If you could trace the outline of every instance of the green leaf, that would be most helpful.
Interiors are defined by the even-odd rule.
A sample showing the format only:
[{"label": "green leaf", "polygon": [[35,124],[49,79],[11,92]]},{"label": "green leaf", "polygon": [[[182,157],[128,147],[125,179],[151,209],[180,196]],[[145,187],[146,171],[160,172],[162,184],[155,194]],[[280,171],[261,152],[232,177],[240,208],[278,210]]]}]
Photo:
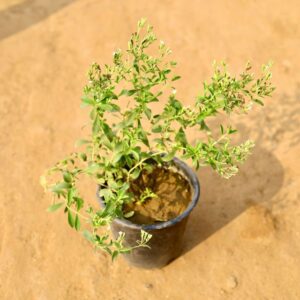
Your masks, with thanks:
[{"label": "green leaf", "polygon": [[71,204],[73,200],[74,193],[74,189],[69,189],[67,195],[68,205],[72,205]]},{"label": "green leaf", "polygon": [[100,125],[98,117],[96,117],[93,123],[92,127],[92,131],[94,135],[98,134],[98,133],[100,130]]},{"label": "green leaf", "polygon": [[138,161],[140,157],[140,152],[139,154],[140,150],[135,148],[136,149],[132,149],[128,151],[128,154],[131,154],[136,161]]},{"label": "green leaf", "polygon": [[75,203],[76,201],[77,211],[78,211],[83,207],[84,201],[82,198],[78,197],[74,197]]},{"label": "green leaf", "polygon": [[68,172],[64,172],[63,175],[64,181],[67,183],[71,183],[72,181],[72,177],[70,173]]},{"label": "green leaf", "polygon": [[120,111],[120,107],[117,105],[112,103],[106,104],[108,103],[101,103],[99,106],[99,108],[103,110],[103,111],[112,112],[116,112]]},{"label": "green leaf", "polygon": [[260,99],[254,99],[252,100],[262,106],[264,106],[263,100],[262,102]]},{"label": "green leaf", "polygon": [[112,106],[111,112],[119,112],[120,111],[120,107],[117,105],[113,103],[109,104]]},{"label": "green leaf", "polygon": [[162,130],[162,126],[160,125],[155,125],[154,127],[153,125],[152,132],[155,133],[160,133]]},{"label": "green leaf", "polygon": [[118,163],[124,154],[123,152],[118,152],[116,153],[115,153],[112,159],[112,164],[114,164],[114,165]]},{"label": "green leaf", "polygon": [[237,132],[237,130],[236,129],[232,129],[231,126],[228,130],[228,134],[232,134]]},{"label": "green leaf", "polygon": [[118,96],[119,97],[124,96],[122,95],[127,95],[128,91],[129,90],[123,89]]},{"label": "green leaf", "polygon": [[78,218],[78,214],[76,214],[75,221],[75,228],[78,232],[79,231],[81,226],[79,216]]},{"label": "green leaf", "polygon": [[137,169],[137,168],[131,173],[130,177],[134,180],[138,178],[140,174],[140,169]]},{"label": "green leaf", "polygon": [[65,202],[59,202],[61,203],[56,203],[49,206],[47,209],[48,212],[53,212],[60,208],[64,203]]},{"label": "green leaf", "polygon": [[119,97],[124,95],[129,96],[131,96],[137,91],[133,89],[131,90],[129,90],[123,89],[119,95]]},{"label": "green leaf", "polygon": [[80,153],[79,155],[80,157],[83,161],[87,161],[87,155],[84,153]]},{"label": "green leaf", "polygon": [[209,127],[207,125],[204,121],[205,120],[201,120],[200,123],[200,129],[202,130],[209,131]]},{"label": "green leaf", "polygon": [[182,127],[181,127],[177,133],[175,137],[175,141],[178,142],[184,146],[188,145],[187,144],[187,139],[184,131]]},{"label": "green leaf", "polygon": [[119,252],[123,254],[127,254],[131,253],[132,249],[130,248],[125,248],[118,250],[121,251]]},{"label": "green leaf", "polygon": [[221,134],[224,134],[224,129],[222,125],[220,125]]},{"label": "green leaf", "polygon": [[120,253],[116,250],[114,251],[113,251],[112,255],[111,253],[112,261],[114,261],[116,259],[119,254]]},{"label": "green leaf", "polygon": [[180,76],[176,76],[172,78],[172,81],[175,81],[180,79],[182,77]]},{"label": "green leaf", "polygon": [[84,96],[82,98],[82,102],[83,106],[91,106],[89,105],[93,106],[95,103],[95,101],[94,100],[89,98],[90,97]]},{"label": "green leaf", "polygon": [[151,118],[152,112],[151,111],[148,107],[145,107],[144,110],[144,112],[148,119],[149,121]]},{"label": "green leaf", "polygon": [[164,156],[162,156],[162,160],[166,162],[168,162],[172,160],[175,156],[176,152],[176,150],[174,150],[172,151],[166,155]]},{"label": "green leaf", "polygon": [[133,211],[131,211],[124,214],[125,219],[126,218],[129,218],[133,216],[135,212]]},{"label": "green leaf", "polygon": [[114,135],[113,132],[107,123],[103,123],[102,126],[103,131],[105,135],[106,135],[110,142],[111,142]]},{"label": "green leaf", "polygon": [[69,208],[68,213],[68,221],[69,225],[73,228],[75,224],[74,221],[72,214]]},{"label": "green leaf", "polygon": [[150,147],[149,141],[146,133],[143,129],[139,131],[139,137],[142,142],[148,147]]},{"label": "green leaf", "polygon": [[56,186],[51,187],[51,191],[55,193],[60,193],[64,191],[66,189],[68,189],[72,187],[73,186],[69,183],[65,182],[62,182],[55,185]]},{"label": "green leaf", "polygon": [[78,147],[82,145],[91,143],[91,141],[84,139],[80,139],[76,141],[75,146]]},{"label": "green leaf", "polygon": [[97,163],[93,162],[94,163],[90,163],[88,167],[84,169],[84,172],[87,174],[92,175],[96,173],[101,169],[99,165]]},{"label": "green leaf", "polygon": [[107,136],[103,134],[101,137],[101,143],[110,150],[113,150],[113,147],[110,141],[107,137]]},{"label": "green leaf", "polygon": [[99,191],[99,195],[100,197],[104,197],[105,199],[106,200],[110,198],[113,194],[111,190],[109,189],[104,188]]},{"label": "green leaf", "polygon": [[94,242],[94,238],[92,234],[92,233],[87,230],[84,230],[82,233],[83,235],[88,241],[93,242]]}]

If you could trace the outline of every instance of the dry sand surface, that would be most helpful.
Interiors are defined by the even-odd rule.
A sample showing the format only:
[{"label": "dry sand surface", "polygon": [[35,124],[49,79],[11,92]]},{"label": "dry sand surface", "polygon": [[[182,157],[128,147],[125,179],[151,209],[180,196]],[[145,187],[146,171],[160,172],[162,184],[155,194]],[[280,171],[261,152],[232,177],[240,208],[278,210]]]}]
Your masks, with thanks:
[{"label": "dry sand surface", "polygon": [[[74,299],[132,300],[171,299],[208,300],[213,299],[300,300],[300,208],[299,204],[300,78],[300,0],[229,1],[137,0],[39,0],[15,1],[1,0],[0,13],[0,153],[1,169],[0,192],[0,299],[43,299],[47,300]],[[81,135],[82,125],[86,123],[87,112],[79,107],[82,88],[86,80],[85,74],[91,62],[110,63],[112,51],[117,47],[125,48],[130,34],[135,28],[137,20],[144,15],[155,27],[156,34],[173,48],[174,57],[179,63],[178,72],[183,78],[178,84],[178,95],[188,104],[201,88],[201,82],[210,77],[212,60],[226,59],[235,73],[248,59],[258,66],[270,59],[274,61],[274,81],[277,87],[274,97],[268,101],[263,109],[256,109],[246,117],[237,119],[242,138],[253,138],[257,144],[255,151],[236,177],[229,181],[221,179],[207,168],[199,172],[202,189],[201,201],[191,216],[185,238],[185,248],[182,256],[163,269],[157,270],[143,270],[130,267],[121,259],[113,264],[105,254],[94,252],[89,243],[68,227],[62,213],[49,214],[45,211],[51,198],[44,194],[39,184],[39,176],[44,170],[73,149],[74,141]],[[87,189],[89,196],[94,197],[94,186],[90,185]]]}]

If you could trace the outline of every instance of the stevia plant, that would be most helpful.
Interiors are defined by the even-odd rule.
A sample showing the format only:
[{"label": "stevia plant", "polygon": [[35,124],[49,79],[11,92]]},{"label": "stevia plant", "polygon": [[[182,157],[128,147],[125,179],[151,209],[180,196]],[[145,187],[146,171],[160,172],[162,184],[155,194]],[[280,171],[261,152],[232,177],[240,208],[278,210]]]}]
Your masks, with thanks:
[{"label": "stevia plant", "polygon": [[[117,50],[113,55],[113,64],[101,67],[96,62],[92,65],[88,74],[89,83],[85,86],[81,105],[90,109],[91,135],[77,143],[83,150],[72,153],[49,170],[41,178],[41,184],[58,198],[48,209],[51,212],[63,207],[70,226],[78,231],[82,231],[85,237],[94,244],[96,248],[102,249],[111,255],[113,259],[121,253],[127,253],[136,247],[146,247],[151,235],[141,230],[141,238],[134,247],[124,246],[124,233],[120,232],[118,239],[111,239],[107,232],[99,230],[108,225],[116,218],[129,218],[134,212],[123,214],[122,206],[134,199],[129,190],[131,181],[137,179],[142,171],[150,172],[155,165],[171,165],[174,156],[190,161],[196,169],[205,166],[210,166],[224,178],[229,178],[238,172],[238,164],[244,162],[255,144],[249,140],[237,145],[232,144],[232,135],[238,131],[230,126],[220,125],[217,133],[209,127],[208,122],[219,114],[229,115],[236,113],[247,113],[255,103],[262,105],[264,98],[271,95],[274,89],[271,83],[270,65],[263,66],[261,75],[257,80],[251,72],[251,66],[248,62],[243,72],[237,76],[230,76],[226,63],[214,64],[214,71],[210,81],[203,84],[203,90],[189,106],[184,106],[176,96],[175,83],[181,78],[173,72],[176,62],[167,59],[171,51],[162,41],[158,43],[152,27],[143,19],[138,22],[137,31],[131,35],[126,51]],[[86,204],[78,190],[77,183],[80,175],[88,175],[100,188],[100,196],[104,198],[105,209],[97,209]],[[202,138],[193,143],[187,137],[186,130],[193,128],[202,133]],[[159,114],[154,114],[150,104],[166,99]],[[156,195],[147,188],[139,201],[149,201]],[[157,49],[156,55],[150,55],[149,50]]]}]

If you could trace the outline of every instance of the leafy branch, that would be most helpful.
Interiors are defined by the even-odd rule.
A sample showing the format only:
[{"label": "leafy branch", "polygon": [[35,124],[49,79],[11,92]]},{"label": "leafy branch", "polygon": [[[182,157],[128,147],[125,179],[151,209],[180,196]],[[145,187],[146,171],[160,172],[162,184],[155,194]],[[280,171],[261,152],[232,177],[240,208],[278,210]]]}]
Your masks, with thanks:
[{"label": "leafy branch", "polygon": [[[181,77],[174,73],[175,62],[167,59],[171,52],[164,42],[158,42],[152,27],[143,18],[138,24],[137,31],[131,35],[126,52],[119,49],[114,52],[112,64],[101,67],[96,62],[92,65],[88,75],[89,83],[85,86],[81,106],[90,108],[91,135],[86,139],[78,141],[78,145],[85,148],[82,152],[76,152],[59,162],[41,178],[41,184],[61,200],[49,207],[49,211],[54,211],[62,207],[67,215],[69,225],[79,231],[84,223],[89,229],[84,230],[84,236],[97,247],[109,253],[113,259],[121,253],[126,253],[137,247],[146,247],[151,235],[141,231],[141,239],[134,247],[126,245],[123,233],[115,240],[109,238],[108,234],[101,235],[99,231],[101,227],[109,225],[115,218],[125,218],[129,216],[123,214],[123,205],[135,200],[129,190],[131,182],[139,177],[142,171],[152,172],[154,165],[170,165],[175,156],[191,161],[196,169],[209,165],[226,179],[238,173],[238,164],[244,162],[255,144],[250,140],[237,145],[232,144],[231,137],[237,131],[230,126],[220,125],[219,133],[215,137],[207,122],[221,112],[229,116],[234,113],[244,114],[251,110],[253,104],[263,105],[264,98],[270,96],[274,90],[271,81],[270,64],[262,67],[262,74],[257,79],[251,71],[251,66],[248,62],[240,76],[233,76],[228,72],[226,63],[214,64],[214,72],[209,82],[204,82],[202,91],[191,106],[184,106],[177,97],[174,85]],[[105,209],[95,210],[80,196],[77,185],[80,175],[86,175],[93,179],[101,188],[100,195],[105,201]],[[192,127],[205,134],[204,138],[193,143],[188,140],[186,131]],[[151,108],[152,103],[159,102],[163,99],[167,100],[166,104],[160,103],[162,110],[160,114],[154,114]],[[142,201],[155,196],[150,190],[145,190]],[[157,46],[157,56],[150,55],[148,49]],[[50,176],[60,175],[60,180],[51,183]]]}]

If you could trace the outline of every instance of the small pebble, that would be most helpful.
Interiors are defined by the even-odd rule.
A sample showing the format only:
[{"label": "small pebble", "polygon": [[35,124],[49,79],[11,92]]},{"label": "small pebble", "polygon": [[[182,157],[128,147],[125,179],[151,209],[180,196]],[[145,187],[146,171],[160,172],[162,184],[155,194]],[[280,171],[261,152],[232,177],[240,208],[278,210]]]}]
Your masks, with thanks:
[{"label": "small pebble", "polygon": [[153,289],[153,284],[151,283],[146,283],[145,286],[147,289]]},{"label": "small pebble", "polygon": [[238,281],[236,277],[234,276],[230,276],[227,281],[227,286],[228,288],[233,289],[237,287],[238,285]]}]

